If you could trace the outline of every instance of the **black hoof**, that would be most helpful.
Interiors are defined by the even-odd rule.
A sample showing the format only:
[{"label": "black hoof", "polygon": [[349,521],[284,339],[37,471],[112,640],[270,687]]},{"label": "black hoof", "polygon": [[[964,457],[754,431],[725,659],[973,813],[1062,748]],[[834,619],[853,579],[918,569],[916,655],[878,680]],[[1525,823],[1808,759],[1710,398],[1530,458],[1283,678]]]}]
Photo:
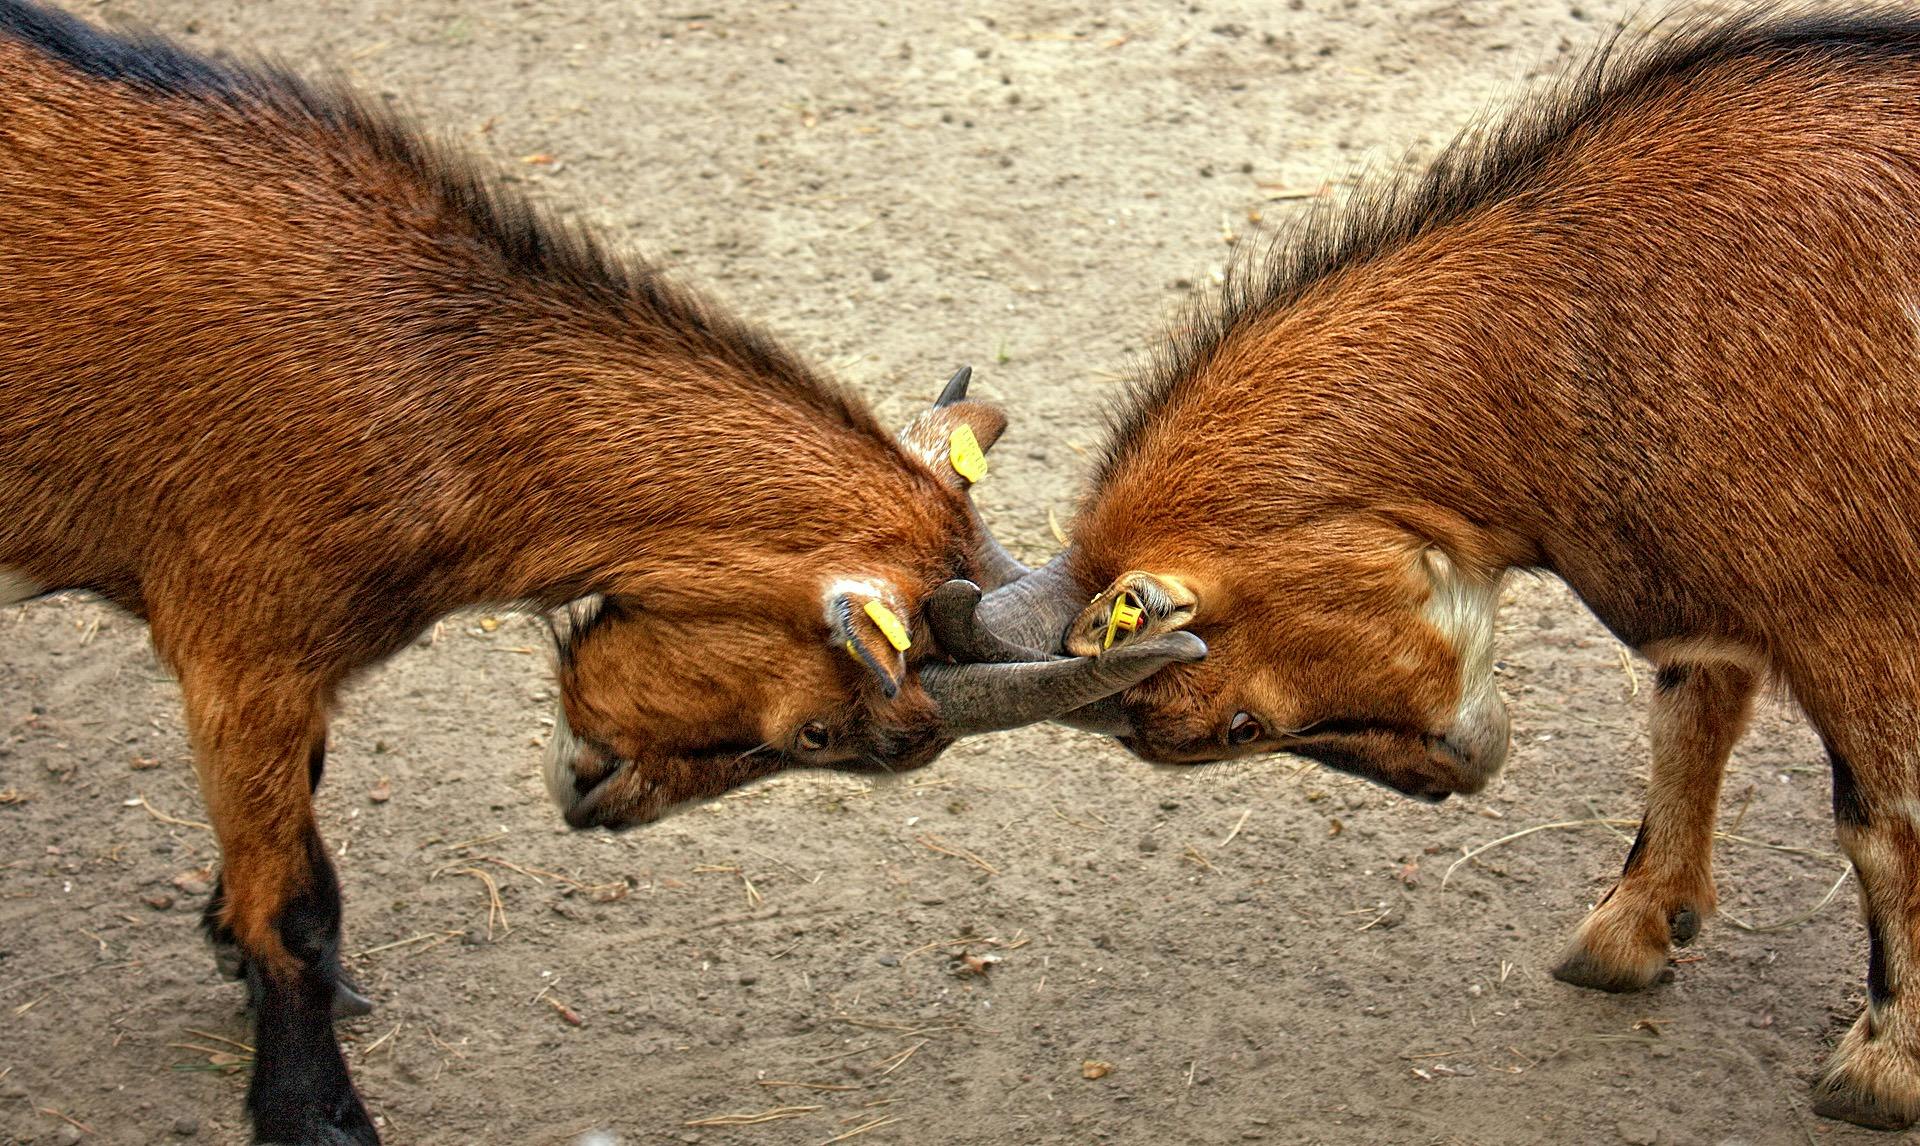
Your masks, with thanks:
[{"label": "black hoof", "polygon": [[273,1146],[380,1146],[380,1140],[370,1126],[363,1131],[332,1126],[317,1126],[300,1132],[299,1136],[292,1137],[282,1136],[256,1138],[256,1142]]},{"label": "black hoof", "polygon": [[1812,1107],[1815,1114],[1821,1117],[1850,1123],[1870,1129],[1888,1131],[1898,1131],[1908,1129],[1914,1122],[1912,1114],[1906,1111],[1891,1109],[1871,1095],[1841,1086],[1823,1083],[1816,1087]]},{"label": "black hoof", "polygon": [[1613,993],[1627,993],[1642,990],[1659,980],[1658,969],[1651,978],[1637,969],[1624,969],[1600,962],[1582,947],[1564,954],[1561,960],[1550,972],[1554,978],[1573,986]]}]

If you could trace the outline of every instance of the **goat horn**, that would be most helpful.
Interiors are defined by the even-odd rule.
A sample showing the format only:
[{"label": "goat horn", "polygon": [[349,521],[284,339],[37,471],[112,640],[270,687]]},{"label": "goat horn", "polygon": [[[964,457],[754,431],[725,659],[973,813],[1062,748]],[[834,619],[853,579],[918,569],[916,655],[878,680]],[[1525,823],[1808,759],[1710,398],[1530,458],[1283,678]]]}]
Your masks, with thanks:
[{"label": "goat horn", "polygon": [[970,580],[949,580],[933,592],[923,605],[923,611],[931,631],[942,648],[955,662],[1001,664],[1048,660],[1048,653],[1009,642],[977,622],[977,611],[982,599],[982,589]]},{"label": "goat horn", "polygon": [[1075,582],[1068,568],[1071,550],[1067,550],[1019,578],[994,587],[982,601],[971,622],[1004,643],[1052,654],[1063,651],[1067,628],[1087,603],[1087,596]]},{"label": "goat horn", "polygon": [[936,409],[947,407],[966,398],[972,374],[971,365],[962,365],[945,385],[933,404]]},{"label": "goat horn", "polygon": [[1063,716],[1131,687],[1170,663],[1198,661],[1206,656],[1206,644],[1191,633],[1180,631],[1120,646],[1094,657],[1060,658],[1009,664],[929,664],[920,668],[922,685],[941,708],[944,735],[958,737],[1019,727]]}]

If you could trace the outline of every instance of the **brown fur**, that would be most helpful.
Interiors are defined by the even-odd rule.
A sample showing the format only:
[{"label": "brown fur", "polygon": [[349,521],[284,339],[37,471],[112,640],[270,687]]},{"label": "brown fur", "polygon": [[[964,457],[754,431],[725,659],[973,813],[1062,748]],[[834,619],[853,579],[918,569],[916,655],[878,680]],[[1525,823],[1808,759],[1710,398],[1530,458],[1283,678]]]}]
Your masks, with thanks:
[{"label": "brown fur", "polygon": [[[49,590],[87,589],[148,620],[160,656],[180,675],[201,783],[226,862],[215,933],[238,942],[260,995],[262,1049],[249,1099],[260,1135],[282,1141],[373,1141],[325,1023],[336,965],[338,894],[309,807],[336,690],[450,610],[490,601],[553,608],[592,592],[616,603],[563,658],[564,705],[574,727],[666,783],[668,802],[716,794],[750,776],[724,766],[746,748],[773,741],[756,774],[794,763],[856,763],[905,745],[890,767],[930,760],[931,705],[910,679],[891,701],[830,630],[822,595],[836,577],[873,584],[905,619],[934,586],[972,571],[976,536],[963,485],[925,459],[923,446],[964,421],[989,445],[1004,423],[992,408],[962,402],[926,416],[898,443],[860,403],[769,341],[639,266],[610,258],[347,96],[266,71],[209,64],[164,43],[107,37],[45,10],[7,2],[0,20],[0,571]],[[784,749],[806,720],[830,724],[834,750],[799,760]],[[852,638],[886,649],[863,617]],[[605,823],[629,812],[601,799]]]},{"label": "brown fur", "polygon": [[[1075,527],[1075,575],[1086,592],[1110,585],[1075,632],[1104,617],[1124,576],[1160,578],[1198,599],[1188,624],[1212,650],[1205,663],[1172,667],[1126,694],[1134,749],[1155,760],[1193,761],[1271,750],[1297,750],[1422,796],[1477,790],[1504,757],[1504,727],[1487,673],[1473,669],[1435,594],[1482,602],[1511,567],[1558,573],[1621,638],[1685,678],[1656,702],[1654,779],[1636,861],[1586,926],[1561,970],[1573,981],[1616,988],[1645,985],[1660,971],[1670,933],[1687,935],[1713,906],[1709,847],[1720,775],[1759,678],[1770,674],[1789,687],[1834,750],[1841,841],[1855,861],[1874,938],[1871,1009],[1833,1058],[1818,1093],[1821,1111],[1868,1124],[1906,1125],[1920,1112],[1920,616],[1920,132],[1920,20],[1884,9],[1827,17],[1756,19],[1683,29],[1658,46],[1605,55],[1553,101],[1449,152],[1430,176],[1316,224],[1277,257],[1269,279],[1241,278],[1222,311],[1200,317],[1120,420],[1112,453]],[[1236,712],[1258,721],[1259,737],[1243,746],[1229,735]]]}]

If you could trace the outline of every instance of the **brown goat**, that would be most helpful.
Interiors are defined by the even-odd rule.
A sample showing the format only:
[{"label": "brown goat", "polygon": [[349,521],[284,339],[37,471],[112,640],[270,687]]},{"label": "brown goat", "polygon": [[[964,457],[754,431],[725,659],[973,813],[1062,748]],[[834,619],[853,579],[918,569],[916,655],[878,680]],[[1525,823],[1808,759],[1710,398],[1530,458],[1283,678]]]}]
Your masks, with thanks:
[{"label": "brown goat", "polygon": [[1555,973],[1570,983],[1612,990],[1646,987],[1714,910],[1711,845],[1721,774],[1758,687],[1771,677],[1791,690],[1830,750],[1838,837],[1856,867],[1869,937],[1868,1008],[1834,1053],[1815,1089],[1819,1112],[1874,1127],[1904,1127],[1920,1116],[1920,337],[1920,20],[1907,8],[1697,24],[1647,46],[1604,52],[1561,93],[1484,137],[1456,143],[1427,174],[1311,222],[1176,343],[1121,416],[1066,556],[991,598],[981,618],[1005,639],[1081,652],[1186,627],[1212,649],[1204,663],[1175,666],[1073,720],[1112,731],[1148,760],[1178,763],[1293,751],[1427,799],[1482,789],[1505,758],[1508,720],[1493,681],[1489,642],[1501,578],[1515,568],[1557,573],[1621,639],[1659,664],[1648,809],[1620,881],[1586,921]]},{"label": "brown goat", "polygon": [[[917,767],[963,733],[1044,718],[1140,679],[1165,655],[1014,665],[950,665],[934,654],[922,603],[964,622],[979,592],[954,577],[992,582],[1004,558],[981,540],[965,490],[1005,419],[964,396],[965,374],[896,440],[858,403],[756,332],[727,320],[644,267],[624,265],[549,225],[384,117],[274,71],[213,64],[160,40],[108,36],[54,10],[0,2],[0,600],[84,588],[147,620],[158,653],[179,676],[201,785],[224,859],[208,930],[248,981],[258,1013],[249,1105],[261,1141],[375,1143],[330,1027],[333,1010],[367,1006],[338,976],[339,888],[311,812],[334,695],[358,671],[396,651],[448,610],[490,601],[574,610],[561,640],[562,727],[548,776],[572,823],[624,826],[787,766]],[[1200,655],[1186,634],[1169,655]]]}]

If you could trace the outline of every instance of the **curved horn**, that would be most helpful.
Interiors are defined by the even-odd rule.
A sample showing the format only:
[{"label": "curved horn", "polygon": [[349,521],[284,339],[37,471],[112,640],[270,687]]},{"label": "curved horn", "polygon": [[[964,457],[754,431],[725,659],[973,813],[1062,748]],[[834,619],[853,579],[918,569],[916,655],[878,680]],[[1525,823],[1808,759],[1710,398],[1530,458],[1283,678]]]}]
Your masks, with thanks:
[{"label": "curved horn", "polygon": [[972,374],[970,365],[962,365],[945,385],[933,404],[936,409],[947,407],[966,398]]},{"label": "curved horn", "polygon": [[990,590],[997,590],[1020,581],[1029,576],[1033,571],[1008,552],[996,539],[973,503],[969,493],[968,499],[979,538],[976,554],[980,564],[983,585]]},{"label": "curved horn", "polygon": [[1059,717],[1131,687],[1168,664],[1201,660],[1206,654],[1206,644],[1191,633],[1180,631],[1120,646],[1098,656],[1008,664],[928,664],[921,667],[921,682],[940,708],[944,734],[957,737],[1013,728]]},{"label": "curved horn", "polygon": [[1009,642],[978,623],[977,611],[982,599],[981,588],[973,582],[958,579],[945,582],[927,598],[922,610],[930,629],[942,648],[955,662],[1001,664],[1049,660],[1048,653]]},{"label": "curved horn", "polygon": [[1063,652],[1067,628],[1086,604],[1089,597],[1081,591],[1067,568],[1071,550],[1061,552],[1041,567],[991,590],[980,604],[974,623],[1006,643],[1049,653]]}]

